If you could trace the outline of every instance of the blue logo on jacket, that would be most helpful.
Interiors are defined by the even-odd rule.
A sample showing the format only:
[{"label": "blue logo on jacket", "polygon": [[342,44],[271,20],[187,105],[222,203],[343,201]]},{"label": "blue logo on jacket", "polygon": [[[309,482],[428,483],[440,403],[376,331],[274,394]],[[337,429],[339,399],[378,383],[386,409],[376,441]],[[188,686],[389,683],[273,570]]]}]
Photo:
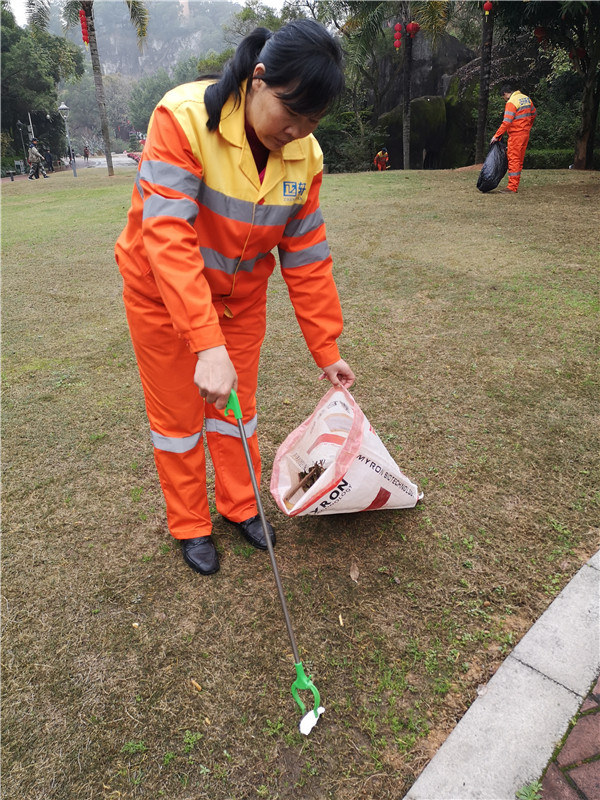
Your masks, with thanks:
[{"label": "blue logo on jacket", "polygon": [[283,181],[283,195],[284,199],[292,199],[301,198],[304,193],[306,189],[306,184],[302,182],[299,183],[294,181]]}]

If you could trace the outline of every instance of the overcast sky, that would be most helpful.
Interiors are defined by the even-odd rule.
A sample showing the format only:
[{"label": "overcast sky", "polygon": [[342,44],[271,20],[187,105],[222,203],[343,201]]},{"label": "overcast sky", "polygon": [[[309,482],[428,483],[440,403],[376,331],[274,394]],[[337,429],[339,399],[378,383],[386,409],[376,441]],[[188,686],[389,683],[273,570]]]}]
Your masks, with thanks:
[{"label": "overcast sky", "polygon": [[15,17],[17,22],[20,26],[24,26],[26,22],[25,5],[25,0],[9,0],[10,7]]},{"label": "overcast sky", "polygon": [[[21,26],[25,26],[26,22],[26,0],[9,0],[9,4],[18,24]],[[263,0],[264,4],[276,9],[280,9],[283,4],[284,0]],[[122,0],[109,0],[112,2],[122,3]],[[173,2],[173,0],[161,0],[164,2]],[[242,5],[243,5],[243,0],[236,0]],[[194,2],[194,0],[189,1]]]}]

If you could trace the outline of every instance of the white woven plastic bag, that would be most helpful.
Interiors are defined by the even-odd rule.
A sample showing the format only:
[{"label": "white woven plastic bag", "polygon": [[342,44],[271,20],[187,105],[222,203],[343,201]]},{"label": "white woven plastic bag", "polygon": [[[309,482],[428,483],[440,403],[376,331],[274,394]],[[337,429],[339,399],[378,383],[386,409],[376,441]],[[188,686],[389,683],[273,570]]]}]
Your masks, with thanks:
[{"label": "white woven plastic bag", "polygon": [[321,400],[310,417],[291,433],[279,447],[274,461],[270,490],[280,509],[289,516],[347,513],[373,510],[407,508],[413,507],[422,496],[417,486],[401,472],[350,393],[343,388],[332,387]]}]

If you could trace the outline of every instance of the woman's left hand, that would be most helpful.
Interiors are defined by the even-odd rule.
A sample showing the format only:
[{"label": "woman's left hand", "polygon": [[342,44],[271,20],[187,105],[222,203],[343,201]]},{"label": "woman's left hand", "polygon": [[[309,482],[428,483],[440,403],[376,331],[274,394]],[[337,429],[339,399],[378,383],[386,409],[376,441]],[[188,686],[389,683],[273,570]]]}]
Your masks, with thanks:
[{"label": "woman's left hand", "polygon": [[347,363],[342,358],[334,363],[328,366],[323,368],[323,372],[319,378],[321,380],[328,379],[333,386],[342,386],[347,389],[355,382],[355,375]]}]

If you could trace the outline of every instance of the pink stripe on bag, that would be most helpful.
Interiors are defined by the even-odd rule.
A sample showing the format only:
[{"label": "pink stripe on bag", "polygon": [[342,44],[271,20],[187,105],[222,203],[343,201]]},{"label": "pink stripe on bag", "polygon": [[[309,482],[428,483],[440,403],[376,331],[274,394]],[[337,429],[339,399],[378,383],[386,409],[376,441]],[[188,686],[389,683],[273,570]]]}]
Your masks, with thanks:
[{"label": "pink stripe on bag", "polygon": [[333,434],[323,434],[317,438],[317,439],[307,451],[307,454],[311,452],[319,445],[326,442],[334,444],[343,445],[347,437]]}]

